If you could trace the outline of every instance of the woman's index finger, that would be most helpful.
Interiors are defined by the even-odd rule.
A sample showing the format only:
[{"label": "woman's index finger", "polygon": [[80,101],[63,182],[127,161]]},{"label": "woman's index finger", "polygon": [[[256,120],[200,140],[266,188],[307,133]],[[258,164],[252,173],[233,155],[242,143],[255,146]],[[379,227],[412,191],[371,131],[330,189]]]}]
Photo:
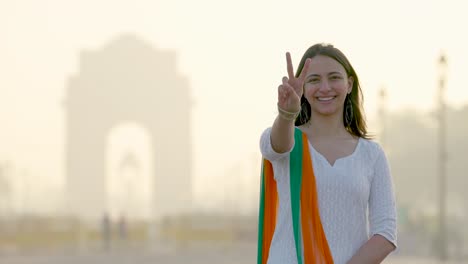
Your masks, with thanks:
[{"label": "woman's index finger", "polygon": [[286,53],[287,64],[287,68],[288,76],[290,80],[294,78],[295,76],[294,77],[294,72],[292,63],[291,56],[289,52]]},{"label": "woman's index finger", "polygon": [[311,61],[311,59],[309,58],[307,58],[304,64],[304,66],[299,77],[302,80],[304,80],[310,67]]}]

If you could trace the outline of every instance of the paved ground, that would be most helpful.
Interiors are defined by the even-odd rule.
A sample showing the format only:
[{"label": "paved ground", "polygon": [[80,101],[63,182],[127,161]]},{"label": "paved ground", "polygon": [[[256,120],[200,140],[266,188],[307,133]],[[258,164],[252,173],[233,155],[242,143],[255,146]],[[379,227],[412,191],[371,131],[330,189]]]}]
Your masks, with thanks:
[{"label": "paved ground", "polygon": [[[0,264],[76,264],[80,263],[93,264],[131,264],[137,263],[140,264],[174,264],[178,263],[183,264],[211,264],[251,264],[256,262],[256,245],[252,243],[245,243],[243,244],[230,244],[203,246],[194,246],[176,249],[167,245],[161,244],[159,246],[145,249],[132,249],[126,248],[114,249],[107,252],[100,250],[89,250],[78,252],[76,250],[60,251],[45,253],[11,253],[0,255]],[[392,256],[383,263],[388,264],[441,264],[438,261],[429,259],[408,257]],[[455,264],[468,263],[468,262],[446,262],[444,264]]]}]

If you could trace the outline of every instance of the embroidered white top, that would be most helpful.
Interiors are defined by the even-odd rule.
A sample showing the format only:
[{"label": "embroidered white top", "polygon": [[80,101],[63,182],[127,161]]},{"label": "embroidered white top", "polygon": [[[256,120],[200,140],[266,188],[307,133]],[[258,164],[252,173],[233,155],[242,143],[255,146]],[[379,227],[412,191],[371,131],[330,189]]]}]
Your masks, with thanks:
[{"label": "embroidered white top", "polygon": [[[396,246],[397,231],[396,226],[396,204],[392,181],[386,156],[381,147],[375,142],[360,138],[354,152],[350,155],[336,160],[333,166],[308,142],[313,164],[314,173],[316,178],[320,217],[335,264],[345,264],[370,237],[376,234],[380,234]],[[289,157],[290,151],[283,153],[277,153],[272,149],[270,137],[271,127],[263,132],[260,141],[260,147],[262,156],[272,162],[279,198],[279,208],[275,230],[270,248],[268,264],[296,264],[297,262],[293,232],[291,210],[289,168]]]}]

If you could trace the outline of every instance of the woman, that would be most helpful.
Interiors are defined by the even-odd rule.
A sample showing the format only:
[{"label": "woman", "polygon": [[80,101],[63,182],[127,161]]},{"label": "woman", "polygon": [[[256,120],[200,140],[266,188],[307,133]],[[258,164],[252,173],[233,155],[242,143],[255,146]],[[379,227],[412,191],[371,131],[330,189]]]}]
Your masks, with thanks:
[{"label": "woman", "polygon": [[331,45],[317,44],[306,50],[295,76],[290,55],[286,53],[288,78],[284,76],[278,90],[278,115],[271,127],[266,129],[261,137],[260,146],[263,158],[262,183],[262,192],[260,210],[258,263],[278,264],[303,263],[319,263],[352,264],[379,263],[396,248],[396,206],[392,181],[386,157],[381,147],[369,139],[362,109],[362,95],[357,74],[343,53]]}]

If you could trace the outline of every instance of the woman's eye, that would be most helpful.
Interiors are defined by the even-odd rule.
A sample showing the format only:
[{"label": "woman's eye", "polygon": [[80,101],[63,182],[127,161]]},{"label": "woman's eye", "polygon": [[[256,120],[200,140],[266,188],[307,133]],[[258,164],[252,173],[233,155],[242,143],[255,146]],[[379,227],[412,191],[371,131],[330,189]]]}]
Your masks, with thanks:
[{"label": "woman's eye", "polygon": [[316,83],[320,80],[317,78],[312,78],[311,80],[310,78],[308,82],[312,83]]},{"label": "woman's eye", "polygon": [[333,76],[330,78],[333,80],[341,79],[341,77],[337,75]]}]

